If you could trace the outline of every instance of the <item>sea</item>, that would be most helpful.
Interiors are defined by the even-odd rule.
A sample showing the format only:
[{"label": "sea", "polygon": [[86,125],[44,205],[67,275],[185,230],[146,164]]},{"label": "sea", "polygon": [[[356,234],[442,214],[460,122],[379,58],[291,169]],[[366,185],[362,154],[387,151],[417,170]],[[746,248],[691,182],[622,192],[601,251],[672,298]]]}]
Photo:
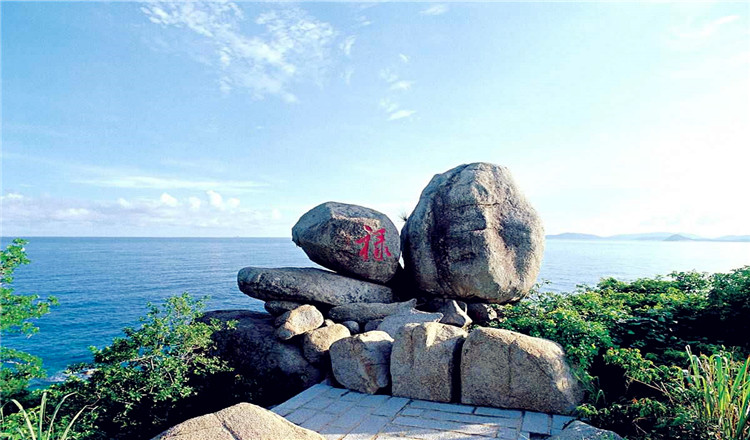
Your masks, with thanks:
[{"label": "sea", "polygon": [[[262,310],[262,302],[242,294],[237,287],[236,278],[238,270],[246,266],[275,267],[317,267],[289,238],[74,238],[38,237],[28,239],[26,250],[31,263],[18,268],[11,286],[17,294],[57,297],[59,303],[50,313],[34,321],[40,331],[31,337],[9,336],[0,341],[5,346],[23,350],[42,358],[51,383],[63,379],[66,366],[72,363],[85,362],[92,359],[89,347],[103,347],[122,334],[122,328],[138,326],[138,318],[145,315],[147,303],[159,304],[168,297],[186,292],[196,297],[209,296],[206,309],[239,309]],[[674,271],[726,272],[750,264],[750,243],[714,242],[606,241],[547,240],[539,281],[543,291],[572,292],[582,285],[595,285],[603,276],[625,280],[669,274]],[[10,240],[4,237],[0,242],[4,249]]]}]

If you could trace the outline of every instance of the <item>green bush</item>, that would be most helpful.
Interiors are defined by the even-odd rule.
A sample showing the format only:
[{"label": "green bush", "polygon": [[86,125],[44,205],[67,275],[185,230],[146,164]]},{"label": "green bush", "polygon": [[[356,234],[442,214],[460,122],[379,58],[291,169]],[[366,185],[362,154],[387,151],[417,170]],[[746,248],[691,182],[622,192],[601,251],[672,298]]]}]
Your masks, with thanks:
[{"label": "green bush", "polygon": [[535,292],[530,299],[513,305],[496,306],[499,317],[489,325],[552,340],[562,345],[587,392],[585,404],[578,411],[593,423],[634,439],[705,439],[716,429],[715,423],[704,418],[691,404],[701,398],[695,387],[686,385],[684,371],[692,358],[684,351],[684,347],[690,345],[700,352],[712,354],[730,352],[743,358],[750,352],[748,320],[750,309],[750,266],[723,274],[710,275],[693,272],[674,273],[666,278],[641,279],[629,282],[606,278],[593,287],[583,286],[571,294]]},{"label": "green bush", "polygon": [[111,345],[102,349],[92,348],[94,359],[92,363],[78,365],[71,370],[78,373],[89,372],[91,377],[84,380],[74,376],[63,385],[51,387],[57,394],[75,392],[75,396],[64,409],[69,414],[86,404],[95,405],[96,409],[84,415],[78,425],[77,430],[84,439],[127,439],[150,438],[167,428],[188,418],[206,413],[210,405],[205,399],[205,394],[210,392],[211,376],[228,370],[224,362],[207,354],[213,345],[212,334],[223,327],[218,322],[205,323],[197,321],[203,307],[203,301],[194,300],[187,294],[169,298],[161,308],[149,304],[149,311],[138,329],[126,328],[124,337],[116,338]]},{"label": "green bush", "polygon": [[[38,295],[16,295],[10,286],[13,280],[13,273],[18,266],[29,263],[24,246],[28,242],[16,238],[6,249],[0,251],[0,313],[3,317],[0,321],[0,339],[10,335],[24,335],[28,337],[38,332],[38,328],[30,320],[34,318],[38,318],[48,313],[51,306],[59,304],[54,297],[50,297],[46,300],[40,300]],[[41,359],[28,353],[7,347],[3,345],[0,349],[0,405],[13,398],[22,399],[26,397],[29,381],[36,378],[42,378],[46,376]]]}]

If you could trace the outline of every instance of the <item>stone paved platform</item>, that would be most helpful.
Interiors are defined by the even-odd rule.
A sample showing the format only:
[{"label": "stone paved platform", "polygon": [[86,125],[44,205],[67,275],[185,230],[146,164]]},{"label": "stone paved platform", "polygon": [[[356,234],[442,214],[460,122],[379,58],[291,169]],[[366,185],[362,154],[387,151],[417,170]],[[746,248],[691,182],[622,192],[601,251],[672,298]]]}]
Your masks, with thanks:
[{"label": "stone paved platform", "polygon": [[319,433],[329,440],[484,440],[490,438],[509,440],[526,440],[543,439],[559,432],[571,417],[518,410],[510,410],[458,404],[450,404],[381,395],[368,395],[319,383],[271,410],[296,424]]}]

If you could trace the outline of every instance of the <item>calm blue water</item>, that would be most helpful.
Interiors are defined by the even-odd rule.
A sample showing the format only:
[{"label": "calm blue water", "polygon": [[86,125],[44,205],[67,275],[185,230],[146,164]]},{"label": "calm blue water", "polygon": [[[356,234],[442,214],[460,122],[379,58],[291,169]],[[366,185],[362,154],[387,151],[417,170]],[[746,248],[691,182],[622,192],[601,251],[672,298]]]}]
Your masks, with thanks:
[{"label": "calm blue water", "polygon": [[[48,372],[53,375],[63,370],[68,363],[90,360],[89,346],[104,346],[121,333],[123,327],[137,325],[137,317],[144,315],[146,302],[158,303],[167,297],[187,291],[196,296],[211,295],[207,309],[245,308],[262,311],[262,302],[245,296],[236,287],[236,272],[244,266],[316,266],[287,238],[188,238],[31,238],[26,248],[31,264],[18,268],[13,286],[18,294],[56,295],[61,304],[37,322],[41,332],[30,338],[7,338],[1,343],[24,350],[43,358]],[[578,284],[595,284],[601,277],[610,276],[625,280],[668,273],[677,270],[726,271],[750,264],[750,243],[585,241],[548,240],[540,278],[550,282],[543,289],[558,291],[573,291]],[[2,246],[6,246],[8,240],[3,239]]]}]

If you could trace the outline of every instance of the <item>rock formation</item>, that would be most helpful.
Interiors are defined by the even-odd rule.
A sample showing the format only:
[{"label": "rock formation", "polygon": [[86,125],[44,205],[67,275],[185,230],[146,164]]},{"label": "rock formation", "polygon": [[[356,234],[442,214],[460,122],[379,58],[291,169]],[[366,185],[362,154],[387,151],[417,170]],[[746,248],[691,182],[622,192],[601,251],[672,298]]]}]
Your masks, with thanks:
[{"label": "rock formation", "polygon": [[540,219],[513,180],[507,168],[487,163],[475,163],[460,166],[435,176],[423,191],[415,209],[409,217],[401,232],[403,255],[406,273],[420,289],[435,296],[498,303],[517,301],[524,297],[535,283],[541,263],[544,245],[544,232]]},{"label": "rock formation", "polygon": [[400,250],[399,232],[387,216],[377,211],[360,206],[333,202],[328,202],[317,206],[303,215],[292,229],[292,240],[302,248],[311,260],[338,273],[361,278],[370,281],[385,283],[393,278],[399,266]]}]

